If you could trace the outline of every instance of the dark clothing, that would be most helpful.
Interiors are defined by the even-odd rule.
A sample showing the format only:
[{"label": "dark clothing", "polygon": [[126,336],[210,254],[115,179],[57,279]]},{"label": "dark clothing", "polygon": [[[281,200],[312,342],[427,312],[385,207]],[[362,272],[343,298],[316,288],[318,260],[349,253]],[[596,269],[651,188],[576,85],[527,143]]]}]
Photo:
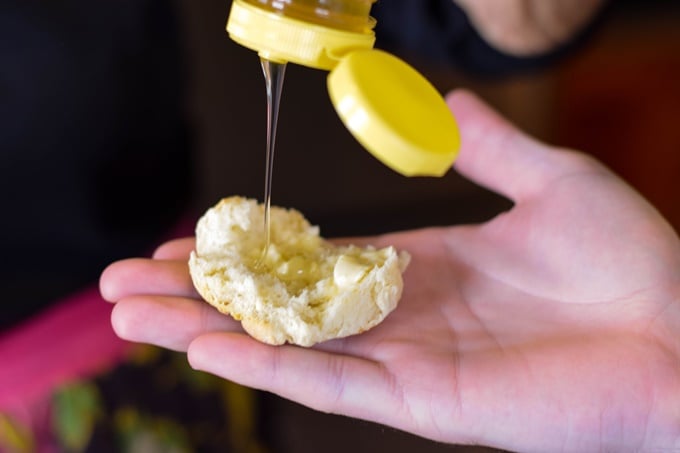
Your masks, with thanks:
[{"label": "dark clothing", "polygon": [[471,24],[463,10],[456,6],[452,0],[432,0],[424,1],[402,0],[377,1],[372,12],[379,19],[376,26],[377,46],[393,51],[410,54],[426,61],[448,66],[453,66],[462,71],[477,77],[498,78],[548,67],[572,52],[586,40],[604,15],[604,10],[593,19],[587,27],[569,41],[549,52],[531,57],[516,57],[500,52],[486,42]]}]

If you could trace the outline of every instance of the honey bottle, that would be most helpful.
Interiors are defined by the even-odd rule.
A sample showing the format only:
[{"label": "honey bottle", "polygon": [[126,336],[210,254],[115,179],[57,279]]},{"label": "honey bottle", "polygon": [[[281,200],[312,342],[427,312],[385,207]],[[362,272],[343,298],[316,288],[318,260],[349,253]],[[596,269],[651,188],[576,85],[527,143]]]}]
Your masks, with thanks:
[{"label": "honey bottle", "polygon": [[450,169],[460,147],[460,138],[455,119],[438,91],[415,69],[394,55],[373,48],[375,41],[375,21],[369,13],[375,0],[233,0],[226,28],[229,36],[238,43],[257,52],[262,59],[278,63],[292,63],[328,71],[327,86],[330,99],[343,123],[362,146],[389,167],[405,176],[442,176]]}]

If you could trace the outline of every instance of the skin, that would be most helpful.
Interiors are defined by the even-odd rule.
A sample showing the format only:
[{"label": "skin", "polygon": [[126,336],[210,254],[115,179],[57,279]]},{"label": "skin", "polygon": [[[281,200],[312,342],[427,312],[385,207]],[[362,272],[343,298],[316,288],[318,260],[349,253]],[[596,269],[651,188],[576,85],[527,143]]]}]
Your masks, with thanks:
[{"label": "skin", "polygon": [[456,91],[446,98],[461,127],[463,145],[454,169],[470,179],[512,199],[515,207],[484,224],[423,229],[354,240],[379,246],[390,244],[409,251],[413,259],[405,274],[404,295],[398,307],[383,323],[365,334],[328,342],[309,349],[291,346],[273,347],[257,342],[243,333],[238,324],[200,301],[191,284],[186,262],[194,240],[190,238],[164,244],[151,259],[131,259],[112,264],[100,278],[103,297],[116,303],[112,316],[113,328],[123,338],[187,352],[191,366],[247,386],[269,391],[319,410],[379,422],[438,441],[460,444],[479,444],[520,451],[650,451],[680,449],[680,240],[660,215],[629,186],[592,158],[577,152],[549,147],[523,134],[468,92]]},{"label": "skin", "polygon": [[467,14],[472,23],[484,39],[499,50],[512,55],[521,56],[529,56],[545,52],[565,42],[585,26],[606,1],[604,0],[454,0]]}]

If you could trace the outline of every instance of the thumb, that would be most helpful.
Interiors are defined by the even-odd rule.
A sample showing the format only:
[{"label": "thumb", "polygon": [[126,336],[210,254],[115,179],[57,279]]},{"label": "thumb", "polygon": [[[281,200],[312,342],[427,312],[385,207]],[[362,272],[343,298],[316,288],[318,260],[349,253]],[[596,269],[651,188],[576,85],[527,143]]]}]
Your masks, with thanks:
[{"label": "thumb", "polygon": [[457,90],[448,94],[446,101],[458,123],[461,135],[461,147],[459,155],[454,166],[459,173],[477,183],[507,197],[516,202],[542,189],[554,175],[556,168],[551,163],[552,152],[550,148],[525,134],[493,110],[476,96],[468,91]]}]

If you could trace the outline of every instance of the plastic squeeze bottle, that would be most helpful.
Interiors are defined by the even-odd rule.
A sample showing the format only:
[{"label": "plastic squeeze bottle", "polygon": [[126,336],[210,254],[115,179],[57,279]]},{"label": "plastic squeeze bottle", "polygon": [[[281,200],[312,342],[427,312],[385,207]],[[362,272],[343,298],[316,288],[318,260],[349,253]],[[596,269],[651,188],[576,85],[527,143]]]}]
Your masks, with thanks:
[{"label": "plastic squeeze bottle", "polygon": [[230,37],[238,43],[257,52],[261,58],[278,63],[293,63],[328,71],[327,85],[330,98],[340,118],[355,138],[371,153],[389,167],[406,176],[441,176],[447,172],[457,155],[460,144],[459,132],[455,120],[441,95],[423,76],[402,60],[386,52],[373,49],[375,20],[370,16],[370,9],[375,0],[234,0],[226,27]]}]

